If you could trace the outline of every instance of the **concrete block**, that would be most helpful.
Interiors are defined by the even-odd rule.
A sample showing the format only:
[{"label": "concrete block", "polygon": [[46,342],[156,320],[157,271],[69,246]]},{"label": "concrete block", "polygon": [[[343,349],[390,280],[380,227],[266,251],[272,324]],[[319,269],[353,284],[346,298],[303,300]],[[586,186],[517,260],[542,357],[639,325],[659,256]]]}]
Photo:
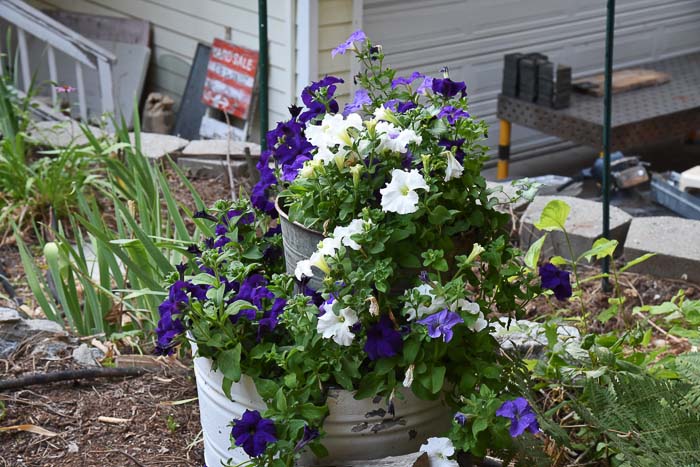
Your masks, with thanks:
[{"label": "concrete block", "polygon": [[[89,144],[89,140],[85,136],[78,122],[74,120],[65,120],[60,122],[54,121],[48,121],[32,122],[28,129],[28,139],[31,143],[52,148],[65,148],[71,146],[85,146]],[[99,139],[109,136],[105,131],[97,127],[88,125],[89,131]]]},{"label": "concrete block", "polygon": [[700,221],[675,217],[662,216],[658,217],[646,217],[633,219],[631,223],[624,248],[625,257],[628,261],[646,253],[657,253],[655,256],[633,267],[629,271],[661,277],[687,280],[693,282],[700,283]]},{"label": "concrete block", "polygon": [[[546,232],[538,231],[534,226],[539,220],[544,207],[552,200],[557,199],[565,202],[572,207],[565,227],[569,235],[574,257],[578,257],[582,253],[590,249],[596,239],[602,236],[602,204],[594,201],[564,196],[538,196],[530,204],[522,217],[520,229],[520,247],[525,251]],[[617,256],[621,253],[632,217],[617,207],[610,206],[610,237],[620,243],[616,252]],[[558,255],[567,258],[572,257],[562,232],[554,231],[549,233],[542,252],[542,258]]]},{"label": "concrete block", "polygon": [[[187,157],[179,157],[177,161],[178,165],[188,172],[191,175],[198,178],[212,178],[223,175],[227,178],[228,174],[225,160],[193,158]],[[230,164],[232,169],[234,179],[248,178],[250,174],[248,162],[239,160],[231,160]]]},{"label": "concrete block", "polygon": [[216,159],[225,158],[227,153],[227,147],[231,158],[237,159],[241,159],[245,158],[245,149],[248,148],[252,157],[259,158],[261,150],[260,145],[249,141],[229,141],[225,139],[214,139],[210,140],[196,140],[190,141],[182,151],[183,156],[195,158],[211,158]]},{"label": "concrete block", "polygon": [[[153,133],[140,133],[141,152],[145,156],[154,160],[158,160],[168,155],[172,155],[187,145],[189,141],[176,136]],[[129,134],[131,143],[134,144],[135,140],[134,133]]]}]

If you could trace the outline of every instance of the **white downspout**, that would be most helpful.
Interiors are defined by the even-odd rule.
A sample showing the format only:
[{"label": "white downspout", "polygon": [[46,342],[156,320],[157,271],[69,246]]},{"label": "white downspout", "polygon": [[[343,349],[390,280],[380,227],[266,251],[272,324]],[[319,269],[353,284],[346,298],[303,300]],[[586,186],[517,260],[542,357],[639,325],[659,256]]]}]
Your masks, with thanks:
[{"label": "white downspout", "polygon": [[318,0],[297,0],[296,19],[297,26],[296,47],[296,68],[297,72],[295,102],[300,103],[299,97],[302,91],[310,82],[318,79],[318,35],[319,31],[318,6]]}]

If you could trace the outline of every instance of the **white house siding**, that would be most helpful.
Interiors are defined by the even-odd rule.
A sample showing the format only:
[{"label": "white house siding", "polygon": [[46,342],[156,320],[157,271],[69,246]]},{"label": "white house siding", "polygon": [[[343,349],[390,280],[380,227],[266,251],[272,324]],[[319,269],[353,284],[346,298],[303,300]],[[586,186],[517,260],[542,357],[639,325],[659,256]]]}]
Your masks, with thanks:
[{"label": "white house siding", "polygon": [[340,86],[337,96],[341,102],[345,102],[349,96],[349,92],[352,87],[351,64],[352,54],[339,55],[334,58],[331,57],[331,51],[340,43],[346,40],[354,30],[353,19],[353,0],[318,0],[318,72],[319,78],[328,75],[340,77],[345,81],[345,85]]},{"label": "white house siding", "polygon": [[[258,50],[257,0],[32,0],[32,4],[40,8],[57,8],[91,14],[134,17],[150,21],[152,28],[152,58],[148,76],[150,89],[167,93],[179,101],[185,87],[189,70],[198,42],[210,44],[214,38],[225,38],[226,27],[231,27],[232,41],[241,46]],[[270,67],[269,80],[269,107],[271,124],[287,115],[287,108],[290,104],[295,90],[293,8],[297,0],[268,0],[268,26]]]},{"label": "white house siding", "polygon": [[[441,68],[448,65],[452,79],[465,80],[468,86],[471,114],[487,120],[491,129],[489,144],[494,148],[497,144],[496,99],[501,87],[503,54],[514,52],[541,52],[549,55],[550,60],[573,66],[574,77],[602,72],[604,63],[605,1],[594,0],[364,0],[363,28],[374,41],[383,44],[388,62],[403,73],[419,70],[437,77]],[[700,0],[617,0],[614,59],[616,67],[625,67],[649,61],[700,50]],[[555,139],[515,125],[513,131],[513,152],[554,143]]]}]

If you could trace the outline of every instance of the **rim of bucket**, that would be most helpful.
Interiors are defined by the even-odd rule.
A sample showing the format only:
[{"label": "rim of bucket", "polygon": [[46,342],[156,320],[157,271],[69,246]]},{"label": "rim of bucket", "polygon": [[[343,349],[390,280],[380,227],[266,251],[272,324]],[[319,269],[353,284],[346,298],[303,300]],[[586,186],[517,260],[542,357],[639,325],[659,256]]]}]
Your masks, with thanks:
[{"label": "rim of bucket", "polygon": [[279,203],[280,197],[278,196],[275,200],[275,207],[277,211],[281,218],[282,218],[287,222],[294,225],[294,226],[303,230],[310,233],[315,234],[321,237],[324,237],[323,233],[319,231],[309,228],[295,221],[291,221],[288,216],[286,212],[284,211]]}]

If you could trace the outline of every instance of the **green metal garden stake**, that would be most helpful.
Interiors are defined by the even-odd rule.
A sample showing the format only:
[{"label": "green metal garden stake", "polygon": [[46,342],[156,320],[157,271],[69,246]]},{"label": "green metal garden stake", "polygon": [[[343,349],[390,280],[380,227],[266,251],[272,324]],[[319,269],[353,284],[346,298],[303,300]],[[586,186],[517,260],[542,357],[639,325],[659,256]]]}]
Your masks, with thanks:
[{"label": "green metal garden stake", "polygon": [[[611,122],[612,100],[612,79],[613,57],[614,28],[615,14],[615,0],[607,0],[607,9],[606,42],[605,50],[604,91],[603,145],[604,167],[602,180],[603,202],[603,237],[610,239],[610,221],[609,217],[610,205],[610,144]],[[606,256],[603,260],[603,273],[609,273],[610,267],[610,258]],[[603,278],[603,290],[608,291],[610,287],[609,282],[607,278]]]}]

